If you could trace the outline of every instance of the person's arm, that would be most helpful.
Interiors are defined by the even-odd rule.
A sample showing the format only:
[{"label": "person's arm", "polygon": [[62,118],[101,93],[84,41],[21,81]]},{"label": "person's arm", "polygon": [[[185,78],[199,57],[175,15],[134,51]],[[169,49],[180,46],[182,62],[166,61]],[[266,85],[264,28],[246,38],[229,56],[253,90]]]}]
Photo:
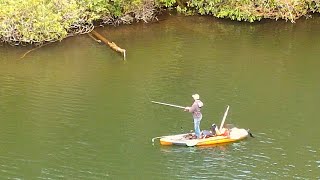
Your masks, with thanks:
[{"label": "person's arm", "polygon": [[184,111],[193,112],[193,105],[190,107],[185,107]]},{"label": "person's arm", "polygon": [[186,109],[190,112],[194,112],[197,107],[197,103],[193,103],[191,107],[186,107]]}]

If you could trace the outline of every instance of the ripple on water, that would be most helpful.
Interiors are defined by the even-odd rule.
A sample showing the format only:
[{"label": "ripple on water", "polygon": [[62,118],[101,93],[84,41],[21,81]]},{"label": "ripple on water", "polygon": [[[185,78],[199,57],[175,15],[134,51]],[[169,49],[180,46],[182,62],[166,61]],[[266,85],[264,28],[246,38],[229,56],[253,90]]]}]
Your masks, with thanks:
[{"label": "ripple on water", "polygon": [[93,149],[90,143],[81,141],[77,141],[69,144],[67,144],[58,151],[54,153],[48,154],[48,158],[51,163],[46,165],[42,169],[41,174],[38,178],[42,179],[51,178],[55,179],[59,178],[68,179],[104,179],[108,177],[108,173],[103,170],[97,167],[103,167],[104,163],[103,160],[99,159],[97,155],[98,153],[96,149]]},{"label": "ripple on water", "polygon": [[[178,176],[179,178],[194,179],[207,179],[211,177],[215,177],[219,179],[229,179],[248,178],[255,179],[255,172],[251,170],[256,167],[252,161],[243,161],[243,158],[251,158],[247,156],[243,156],[246,151],[245,145],[241,143],[239,144],[235,144],[224,146],[211,147],[199,148],[161,148],[168,156],[172,155],[166,153],[170,152],[180,157],[180,158],[171,159],[169,164],[168,162],[168,170],[173,170],[178,168],[180,172]],[[190,172],[198,172],[194,174],[190,174]]]},{"label": "ripple on water", "polygon": [[31,170],[29,167],[31,167],[35,165],[39,165],[41,162],[41,161],[29,159],[27,156],[20,154],[8,152],[6,156],[1,156],[0,159],[0,170],[1,168],[0,177],[2,179],[26,179],[27,175],[26,177],[25,172]]}]

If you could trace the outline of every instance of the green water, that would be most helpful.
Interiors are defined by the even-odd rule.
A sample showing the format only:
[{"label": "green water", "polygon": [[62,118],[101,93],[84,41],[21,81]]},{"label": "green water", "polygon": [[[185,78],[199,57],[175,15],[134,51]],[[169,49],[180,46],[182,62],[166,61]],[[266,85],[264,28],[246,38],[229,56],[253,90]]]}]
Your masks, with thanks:
[{"label": "green water", "polygon": [[[111,27],[101,28],[97,31],[127,50],[127,62],[123,61],[121,55],[116,53],[106,46],[96,42],[86,35],[71,37],[59,43],[51,44],[29,53],[23,59],[19,58],[31,48],[0,46],[0,179],[320,179],[319,111],[320,101],[319,66],[320,18],[301,20],[294,24],[278,21],[268,21],[252,24],[218,20],[208,17],[188,17],[170,16],[157,23],[139,24],[115,28]],[[192,93],[199,93],[204,105],[201,129],[208,129],[212,123],[220,123],[226,106],[231,105],[226,122],[241,128],[251,129],[255,137],[236,143],[224,146],[200,148],[196,147],[162,147],[157,140],[153,145],[151,139],[157,136],[189,132],[193,127],[191,115],[175,108],[152,104],[152,100],[187,106],[192,104]]]}]

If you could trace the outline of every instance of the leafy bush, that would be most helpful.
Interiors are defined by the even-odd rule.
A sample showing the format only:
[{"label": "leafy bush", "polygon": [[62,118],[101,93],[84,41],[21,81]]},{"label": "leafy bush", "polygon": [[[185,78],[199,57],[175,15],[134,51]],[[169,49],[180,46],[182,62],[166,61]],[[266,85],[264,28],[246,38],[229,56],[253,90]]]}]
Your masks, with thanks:
[{"label": "leafy bush", "polygon": [[79,33],[88,31],[92,26],[87,26],[87,19],[85,9],[78,6],[76,0],[53,0],[49,1],[41,0],[0,0],[0,39],[3,41],[17,44],[21,42],[32,43],[41,43],[47,41],[53,41],[60,40],[74,33]]},{"label": "leafy bush", "polygon": [[185,8],[178,7],[177,10],[186,14],[194,13],[198,13],[202,15],[212,15],[219,18],[229,18],[233,20],[254,22],[263,18],[278,19],[282,19],[293,22],[302,16],[308,16],[308,13],[313,12],[320,12],[320,1],[316,0],[289,0],[285,1],[281,0],[187,0]]},{"label": "leafy bush", "polygon": [[197,13],[201,15],[211,15],[220,18],[229,18],[233,20],[254,22],[263,18],[278,19],[282,19],[293,22],[302,16],[309,16],[309,13],[320,12],[320,0],[221,0],[0,0],[0,42],[6,42],[17,45],[23,43],[34,43],[38,44],[61,40],[65,37],[80,33],[85,33],[90,32],[93,28],[93,22],[98,21],[102,23],[114,25],[127,24],[137,21],[141,21],[148,22],[154,19],[158,11],[162,8],[168,8],[175,7],[177,11],[189,15]]},{"label": "leafy bush", "polygon": [[90,32],[93,28],[93,22],[96,20],[100,20],[104,23],[116,25],[123,23],[131,23],[135,20],[139,21],[142,20],[147,22],[153,19],[157,8],[163,5],[162,3],[167,3],[164,5],[169,5],[174,1],[170,0],[167,2],[163,0],[155,2],[154,0],[80,0],[0,0],[0,41],[18,45],[22,43],[34,43],[38,44],[60,40],[68,36],[80,33],[85,33]]}]

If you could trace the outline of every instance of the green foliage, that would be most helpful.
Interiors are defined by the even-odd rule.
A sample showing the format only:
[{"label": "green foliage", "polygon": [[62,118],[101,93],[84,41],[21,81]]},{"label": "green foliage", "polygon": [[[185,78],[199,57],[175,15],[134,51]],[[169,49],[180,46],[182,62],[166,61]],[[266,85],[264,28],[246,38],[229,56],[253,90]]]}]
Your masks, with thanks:
[{"label": "green foliage", "polygon": [[111,5],[105,0],[83,0],[79,2],[79,5],[82,7],[86,7],[86,8],[89,13],[91,18],[96,19],[100,18],[101,13],[102,14],[106,14],[107,15],[111,14],[109,10]]},{"label": "green foliage", "polygon": [[310,10],[310,11],[314,13],[314,12],[318,12],[319,14],[320,10],[320,2],[316,0],[307,0],[306,2],[307,6]]},{"label": "green foliage", "polygon": [[68,35],[68,29],[80,19],[84,17],[84,9],[78,6],[75,0],[53,0],[49,1],[39,0],[17,0],[13,1],[9,0],[0,0],[0,12],[1,16],[0,21],[0,37],[6,41],[13,42],[19,42],[38,43],[46,41],[51,41],[60,40],[64,38]]},{"label": "green foliage", "polygon": [[176,0],[159,0],[160,4],[161,3],[166,7],[172,7],[176,2]]},{"label": "green foliage", "polygon": [[320,0],[288,0],[284,1],[280,0],[187,0],[187,10],[179,8],[177,8],[178,11],[187,14],[190,12],[196,12],[202,15],[212,15],[219,18],[229,18],[233,20],[254,22],[263,18],[278,19],[284,19],[293,22],[302,16],[306,16],[310,12],[319,12],[320,8]]},{"label": "green foliage", "polygon": [[248,0],[244,0],[240,1],[236,0],[230,0],[226,1],[222,0],[209,0],[205,1],[201,0],[193,0],[189,2],[188,3],[188,7],[193,10],[196,10],[199,14],[204,15],[212,15],[219,18],[229,18],[233,20],[243,21],[247,21],[252,22],[256,20],[260,20],[261,16],[253,11],[252,12],[253,3],[255,2]]},{"label": "green foliage", "polygon": [[93,28],[93,22],[98,20],[103,23],[115,25],[123,23],[132,23],[134,20],[147,22],[151,20],[155,17],[157,11],[163,8],[175,7],[178,12],[188,15],[197,13],[201,15],[210,15],[220,18],[228,18],[233,20],[254,22],[263,18],[278,19],[283,19],[293,22],[302,16],[308,16],[309,13],[320,12],[320,0],[219,0],[0,0],[0,42],[6,42],[18,44],[22,42],[31,43],[40,43],[61,40],[66,37],[74,34],[90,32]]},{"label": "green foliage", "polygon": [[185,14],[187,14],[188,10],[187,12],[187,7],[182,7],[178,5],[177,8],[176,8],[178,12]]},{"label": "green foliage", "polygon": [[[151,0],[80,0],[12,0],[0,0],[0,41],[18,44],[22,42],[31,43],[42,43],[44,42],[61,40],[66,37],[73,34],[90,32],[93,28],[93,21],[102,19],[105,22],[110,24],[131,23],[135,19],[147,21],[154,17],[155,2]],[[166,2],[168,6],[175,1],[171,0]]]}]

